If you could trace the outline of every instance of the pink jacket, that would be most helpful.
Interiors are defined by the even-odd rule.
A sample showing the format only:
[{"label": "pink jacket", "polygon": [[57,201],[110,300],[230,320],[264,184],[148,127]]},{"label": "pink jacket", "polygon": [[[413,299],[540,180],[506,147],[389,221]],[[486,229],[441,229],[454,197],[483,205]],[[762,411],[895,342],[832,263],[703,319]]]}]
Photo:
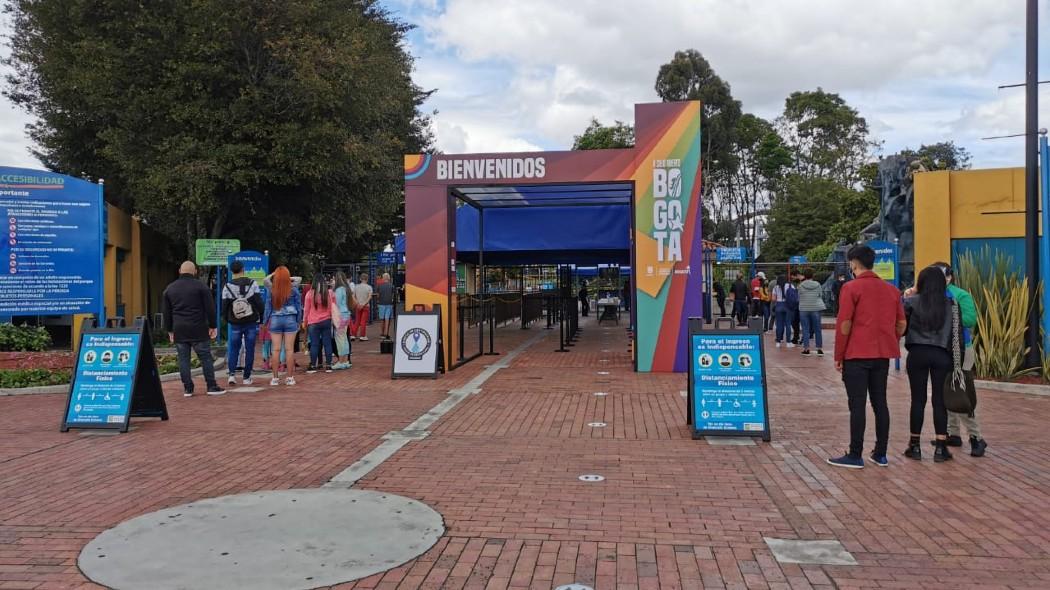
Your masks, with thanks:
[{"label": "pink jacket", "polygon": [[304,320],[307,325],[314,324],[333,319],[331,309],[334,302],[334,295],[329,292],[329,300],[327,305],[315,305],[315,299],[312,289],[309,289],[304,297]]}]

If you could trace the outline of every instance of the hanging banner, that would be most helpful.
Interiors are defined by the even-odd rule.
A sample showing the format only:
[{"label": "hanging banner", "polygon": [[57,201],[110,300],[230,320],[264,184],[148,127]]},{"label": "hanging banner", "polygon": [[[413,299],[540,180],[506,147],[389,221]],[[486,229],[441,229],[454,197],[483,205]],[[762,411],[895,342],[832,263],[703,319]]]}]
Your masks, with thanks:
[{"label": "hanging banner", "polygon": [[709,436],[755,436],[769,442],[770,434],[762,334],[740,330],[690,330],[691,366],[689,376],[688,402],[694,437]]},{"label": "hanging banner", "polygon": [[874,250],[876,255],[873,272],[881,278],[899,288],[899,280],[898,247],[894,244],[889,242],[877,240],[873,240],[865,244]]},{"label": "hanging banner", "polygon": [[0,316],[21,315],[103,314],[103,277],[104,208],[101,186],[72,177],[40,170],[0,167],[0,213],[4,229],[0,243],[0,260],[4,261],[0,274]]},{"label": "hanging banner", "polygon": [[139,320],[133,328],[85,328],[82,332],[78,354],[61,429],[63,433],[73,428],[115,429],[127,432],[131,416],[158,417],[167,420],[168,416],[156,364],[148,323]]}]

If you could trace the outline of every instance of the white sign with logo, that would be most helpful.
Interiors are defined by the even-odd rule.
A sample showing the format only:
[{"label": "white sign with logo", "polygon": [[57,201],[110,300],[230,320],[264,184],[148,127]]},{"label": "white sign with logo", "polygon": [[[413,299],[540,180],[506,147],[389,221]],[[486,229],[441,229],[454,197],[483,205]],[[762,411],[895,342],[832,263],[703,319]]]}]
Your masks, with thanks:
[{"label": "white sign with logo", "polygon": [[440,316],[437,312],[402,312],[397,316],[394,342],[393,369],[392,377],[436,377],[438,367]]}]

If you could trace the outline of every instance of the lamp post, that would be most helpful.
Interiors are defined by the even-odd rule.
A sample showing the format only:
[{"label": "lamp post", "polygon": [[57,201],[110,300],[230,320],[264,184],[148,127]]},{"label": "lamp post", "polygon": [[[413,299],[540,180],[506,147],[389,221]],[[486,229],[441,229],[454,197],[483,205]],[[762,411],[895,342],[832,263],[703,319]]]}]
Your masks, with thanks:
[{"label": "lamp post", "polygon": [[1030,304],[1026,337],[1028,352],[1026,356],[1026,367],[1040,367],[1042,360],[1040,330],[1041,307],[1038,297],[1040,279],[1039,216],[1039,188],[1037,144],[1038,92],[1038,0],[1026,0],[1026,68],[1025,162],[1025,199],[1026,207],[1025,230],[1025,253],[1029,300]]}]

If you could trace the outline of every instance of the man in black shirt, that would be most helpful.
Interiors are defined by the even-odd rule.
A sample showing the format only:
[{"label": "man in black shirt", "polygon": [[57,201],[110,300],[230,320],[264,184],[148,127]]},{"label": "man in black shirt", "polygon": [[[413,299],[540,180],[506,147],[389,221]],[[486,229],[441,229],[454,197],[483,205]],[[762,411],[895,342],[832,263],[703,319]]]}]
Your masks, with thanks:
[{"label": "man in black shirt", "polygon": [[741,326],[746,325],[747,319],[747,313],[749,305],[750,289],[739,275],[732,286],[731,290],[734,298],[733,309],[733,315]]},{"label": "man in black shirt", "polygon": [[179,369],[185,397],[192,397],[194,389],[191,371],[190,350],[198,355],[206,382],[208,395],[222,395],[226,391],[218,386],[215,378],[214,363],[209,343],[216,335],[215,303],[210,292],[196,276],[197,270],[194,262],[186,261],[180,267],[180,276],[167,287],[163,294],[163,314],[165,327],[171,343],[175,345],[178,355]]}]

